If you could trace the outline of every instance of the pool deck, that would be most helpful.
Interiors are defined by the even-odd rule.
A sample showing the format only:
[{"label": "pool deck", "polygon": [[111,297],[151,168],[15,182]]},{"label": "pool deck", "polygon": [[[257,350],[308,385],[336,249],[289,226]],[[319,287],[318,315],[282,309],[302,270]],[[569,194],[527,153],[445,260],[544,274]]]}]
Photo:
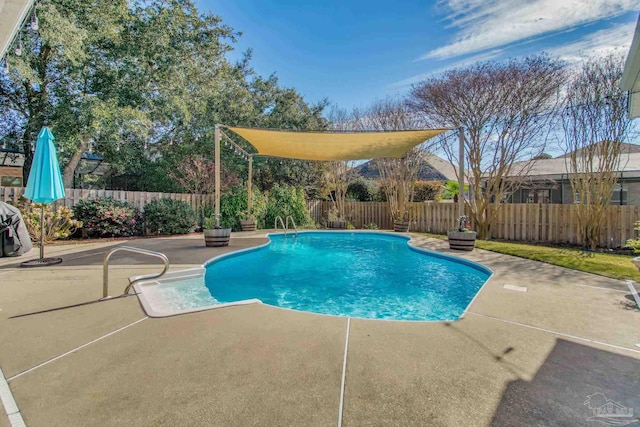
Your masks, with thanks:
[{"label": "pool deck", "polygon": [[[21,417],[28,426],[247,426],[338,426],[348,319],[292,311],[260,304],[225,308],[165,318],[147,318],[135,296],[95,302],[102,294],[102,258],[108,248],[120,243],[159,251],[168,255],[173,271],[195,266],[220,253],[250,247],[267,242],[263,232],[233,234],[229,248],[206,248],[200,235],[50,246],[46,256],[63,256],[63,265],[22,270],[17,263],[37,256],[37,249],[20,258],[0,258],[0,367],[12,393],[0,391],[6,409],[0,411],[0,427],[8,427]],[[350,319],[341,425],[510,426],[551,425],[604,425],[598,421],[588,421],[595,408],[607,402],[599,394],[640,415],[640,315],[624,282],[477,249],[467,253],[450,251],[444,242],[415,234],[413,245],[482,263],[495,272],[460,321],[448,322],[403,322]],[[118,253],[112,259],[110,294],[122,293],[128,277],[158,270],[159,266],[141,255]],[[504,284],[528,288],[525,292],[504,288]],[[20,413],[5,401],[12,395]],[[80,303],[88,304],[51,310]]]}]

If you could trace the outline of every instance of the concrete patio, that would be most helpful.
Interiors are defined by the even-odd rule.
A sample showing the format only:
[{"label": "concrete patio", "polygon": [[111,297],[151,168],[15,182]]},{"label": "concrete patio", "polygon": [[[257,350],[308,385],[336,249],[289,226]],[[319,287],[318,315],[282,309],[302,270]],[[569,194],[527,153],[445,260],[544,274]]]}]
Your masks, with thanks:
[{"label": "concrete patio", "polygon": [[[168,255],[174,270],[195,266],[220,253],[266,243],[263,233],[235,233],[228,248],[205,248],[201,235],[49,246],[47,256],[63,256],[63,265],[34,269],[20,269],[18,263],[37,255],[37,250],[20,258],[0,258],[0,366],[19,410],[8,408],[0,417],[0,427],[7,427],[21,415],[27,426],[289,425],[330,426],[339,423],[341,385],[348,319],[293,311],[260,304],[232,307],[158,319],[147,317],[135,296],[95,302],[102,294],[102,258],[109,247],[123,244],[160,251]],[[412,245],[471,259],[495,271],[462,319],[454,322],[403,322],[350,319],[342,421],[345,426],[376,425],[480,426],[599,425],[588,397],[600,392],[609,400],[640,414],[640,314],[623,282],[477,249],[470,253],[451,252],[444,242],[415,234]],[[122,293],[128,277],[158,270],[146,257],[133,254],[116,254],[111,271],[111,295]],[[505,284],[528,287],[526,293],[503,288]]]}]

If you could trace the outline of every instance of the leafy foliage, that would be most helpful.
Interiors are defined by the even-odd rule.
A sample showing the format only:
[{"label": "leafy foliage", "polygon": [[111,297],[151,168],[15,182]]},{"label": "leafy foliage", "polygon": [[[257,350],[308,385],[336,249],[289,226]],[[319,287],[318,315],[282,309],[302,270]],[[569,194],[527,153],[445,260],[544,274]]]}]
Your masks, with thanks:
[{"label": "leafy foliage", "polygon": [[265,216],[265,221],[269,226],[274,223],[277,216],[281,216],[284,219],[291,214],[298,228],[312,224],[312,220],[309,213],[303,188],[277,184],[271,189],[267,200]]},{"label": "leafy foliage", "polygon": [[[219,16],[199,12],[193,0],[120,0],[92,2],[77,0],[42,0],[38,2],[39,30],[24,27],[19,36],[23,44],[22,55],[8,54],[9,74],[0,74],[0,137],[11,148],[22,148],[26,155],[24,177],[28,176],[33,154],[32,143],[43,124],[50,123],[58,144],[64,149],[60,157],[66,187],[72,185],[74,172],[84,152],[93,151],[112,167],[104,183],[112,188],[173,192],[181,189],[169,176],[187,156],[213,157],[213,123],[292,129],[323,129],[327,125],[321,114],[326,101],[308,105],[295,89],[282,87],[275,76],[264,78],[256,75],[250,65],[251,51],[247,52],[239,62],[231,63],[226,56],[233,49],[239,34],[223,23]],[[281,179],[304,186],[311,194],[318,179],[317,166],[311,162],[289,161],[289,171],[265,160],[256,162],[256,182],[263,188],[268,188]],[[238,176],[246,175],[246,165],[229,150],[222,148],[222,163]]]},{"label": "leafy foliage", "polygon": [[[625,247],[630,248],[634,250],[634,253],[640,253],[640,236],[636,237],[637,238],[627,240]],[[636,221],[634,225],[634,230],[640,233],[640,221]]]},{"label": "leafy foliage", "polygon": [[[221,225],[227,228],[231,228],[235,231],[241,230],[240,219],[246,219],[247,205],[247,194],[246,187],[237,187],[225,193],[221,197]],[[267,205],[266,198],[257,188],[252,188],[252,214],[258,222],[258,228],[265,228],[265,213]]]},{"label": "leafy foliage", "polygon": [[375,201],[379,190],[378,186],[375,181],[361,177],[358,177],[352,181],[349,185],[347,189],[347,198],[354,199],[358,201]]},{"label": "leafy foliage", "polygon": [[141,213],[136,209],[125,202],[121,202],[110,198],[100,198],[92,200],[80,200],[73,208],[74,216],[83,223],[83,228],[89,237],[125,237],[141,235],[143,231],[143,218]]},{"label": "leafy foliage", "polygon": [[[73,211],[65,206],[60,206],[53,212],[51,204],[44,204],[44,242],[50,242],[57,239],[64,239],[70,236],[74,231],[82,226],[82,222],[78,221],[73,218]],[[33,241],[40,241],[42,228],[41,224],[42,216],[42,205],[34,203],[24,197],[20,197],[16,206],[20,210],[28,232]]]},{"label": "leafy foliage", "polygon": [[146,204],[144,208],[144,217],[146,226],[151,233],[166,234],[186,234],[194,231],[197,224],[196,219],[196,215],[192,207],[182,200],[164,199],[155,199]]},{"label": "leafy foliage", "polygon": [[438,200],[443,186],[442,182],[438,181],[416,181],[414,185],[414,191],[413,202],[421,202],[433,200]]},{"label": "leafy foliage", "polygon": [[[170,171],[169,175],[179,183],[186,192],[196,194],[215,193],[215,172],[216,168],[215,163],[200,155],[188,156],[182,161],[178,165],[175,171]],[[233,185],[238,184],[238,178],[236,174],[227,172],[225,167],[221,167],[221,192]]]},{"label": "leafy foliage", "polygon": [[[210,216],[205,218],[203,226],[203,229],[206,229],[211,230],[216,228],[216,220],[215,216]],[[223,227],[219,227],[217,228],[221,228]]]}]

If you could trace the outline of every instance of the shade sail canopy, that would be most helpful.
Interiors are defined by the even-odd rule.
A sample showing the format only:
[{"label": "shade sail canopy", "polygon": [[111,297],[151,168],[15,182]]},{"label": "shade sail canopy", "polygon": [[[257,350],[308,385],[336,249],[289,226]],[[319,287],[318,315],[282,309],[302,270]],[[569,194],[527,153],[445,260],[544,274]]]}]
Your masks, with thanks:
[{"label": "shade sail canopy", "polygon": [[54,137],[49,128],[43,127],[39,133],[36,148],[25,191],[25,197],[37,203],[42,203],[47,204],[52,202],[65,196],[65,192],[62,178],[54,144],[53,145]]},{"label": "shade sail canopy", "polygon": [[226,127],[246,140],[257,149],[259,154],[269,156],[308,160],[353,160],[392,157],[400,157],[415,146],[450,129],[440,129],[382,132],[299,132],[233,127]]},{"label": "shade sail canopy", "polygon": [[34,0],[0,0],[0,59],[4,58],[11,43],[28,13],[33,6]]}]

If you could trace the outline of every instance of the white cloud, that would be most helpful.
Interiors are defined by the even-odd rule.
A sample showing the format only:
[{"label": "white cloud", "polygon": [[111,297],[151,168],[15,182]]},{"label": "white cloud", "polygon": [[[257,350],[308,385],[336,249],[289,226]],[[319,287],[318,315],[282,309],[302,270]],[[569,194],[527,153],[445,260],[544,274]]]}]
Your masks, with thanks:
[{"label": "white cloud", "polygon": [[442,0],[437,6],[449,12],[445,20],[449,22],[448,27],[457,30],[454,41],[449,44],[433,50],[424,55],[419,59],[445,59],[504,46],[530,38],[567,30],[578,26],[621,15],[621,14],[640,9],[640,0]]},{"label": "white cloud", "polygon": [[572,63],[580,62],[588,57],[597,56],[604,56],[613,52],[619,51],[625,53],[629,50],[635,29],[636,22],[629,23],[598,31],[590,34],[575,42],[555,47],[546,51],[553,57],[557,57],[571,64]]},{"label": "white cloud", "polygon": [[436,75],[449,69],[462,68],[472,65],[479,62],[489,61],[498,57],[504,52],[500,49],[496,49],[491,51],[469,57],[440,68],[405,79],[391,84],[390,87],[397,87],[399,88],[406,87],[424,80],[432,76]]}]

